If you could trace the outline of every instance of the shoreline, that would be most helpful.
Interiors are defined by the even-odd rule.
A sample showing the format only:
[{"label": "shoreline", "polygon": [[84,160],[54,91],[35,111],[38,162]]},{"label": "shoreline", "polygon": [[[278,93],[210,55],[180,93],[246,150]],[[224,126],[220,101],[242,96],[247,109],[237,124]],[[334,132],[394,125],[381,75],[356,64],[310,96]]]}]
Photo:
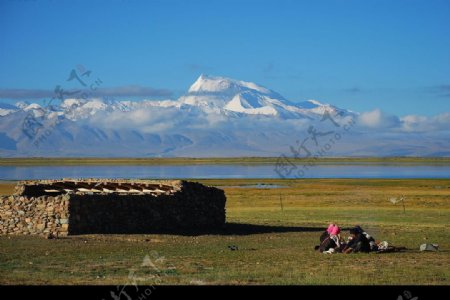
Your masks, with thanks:
[{"label": "shoreline", "polygon": [[[40,157],[28,157],[26,158],[0,158],[0,166],[43,166],[54,165],[58,166],[83,165],[209,165],[207,164],[216,165],[220,164],[239,165],[272,164],[276,164],[279,158],[277,157],[228,157],[206,158],[192,158],[188,157],[166,158],[106,158],[88,157],[84,158],[80,157],[68,158],[48,157],[50,158]],[[429,164],[450,165],[450,157],[325,157],[316,159],[302,158],[288,158],[291,163],[300,164],[312,163],[322,165],[337,165],[344,164],[367,165],[384,165],[401,165],[410,164],[414,165]]]}]

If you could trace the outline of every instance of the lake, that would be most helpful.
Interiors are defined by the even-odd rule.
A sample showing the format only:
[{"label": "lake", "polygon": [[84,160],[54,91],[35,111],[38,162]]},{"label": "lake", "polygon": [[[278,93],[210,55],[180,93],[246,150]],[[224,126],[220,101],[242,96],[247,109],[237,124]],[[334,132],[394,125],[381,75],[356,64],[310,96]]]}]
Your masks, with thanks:
[{"label": "lake", "polygon": [[[48,179],[71,178],[119,178],[142,179],[167,179],[190,178],[206,179],[215,178],[281,178],[275,171],[275,166],[271,164],[257,165],[233,165],[149,165],[141,166],[131,165],[123,166],[113,165],[91,166],[0,166],[0,180]],[[293,171],[287,178],[450,178],[450,165],[414,165],[370,164],[329,164],[325,165],[313,165],[299,175]],[[298,171],[302,165],[298,165]]]}]

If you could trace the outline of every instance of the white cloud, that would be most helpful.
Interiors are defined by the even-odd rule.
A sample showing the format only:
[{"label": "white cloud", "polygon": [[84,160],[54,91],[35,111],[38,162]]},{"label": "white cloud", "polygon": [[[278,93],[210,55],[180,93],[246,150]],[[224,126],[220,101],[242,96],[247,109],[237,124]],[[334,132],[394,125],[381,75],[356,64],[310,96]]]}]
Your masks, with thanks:
[{"label": "white cloud", "polygon": [[408,133],[416,132],[419,133],[432,133],[446,131],[450,131],[450,113],[446,112],[433,116],[409,115],[399,117],[385,113],[379,109],[374,109],[376,110],[361,113],[358,118],[358,124],[360,129],[375,129],[380,133],[384,132],[388,133],[397,132],[401,135],[401,132]]},{"label": "white cloud", "polygon": [[450,131],[450,113],[446,112],[435,116],[430,117],[415,115],[408,115],[401,118],[402,125],[402,129],[409,132],[420,132],[443,131]]},{"label": "white cloud", "polygon": [[400,119],[396,116],[387,114],[383,112],[379,109],[374,109],[376,110],[361,113],[358,118],[358,124],[371,128],[391,128],[399,126],[401,124]]},{"label": "white cloud", "polygon": [[150,133],[154,132],[159,133],[163,131],[176,131],[180,129],[183,129],[199,127],[208,128],[213,123],[218,122],[211,116],[206,117],[206,115],[196,110],[190,111],[181,111],[177,108],[171,107],[151,107],[151,109],[147,108],[143,108],[130,111],[115,111],[109,112],[107,111],[99,112],[92,116],[87,120],[91,125],[106,129],[126,129],[137,130],[146,133]]}]

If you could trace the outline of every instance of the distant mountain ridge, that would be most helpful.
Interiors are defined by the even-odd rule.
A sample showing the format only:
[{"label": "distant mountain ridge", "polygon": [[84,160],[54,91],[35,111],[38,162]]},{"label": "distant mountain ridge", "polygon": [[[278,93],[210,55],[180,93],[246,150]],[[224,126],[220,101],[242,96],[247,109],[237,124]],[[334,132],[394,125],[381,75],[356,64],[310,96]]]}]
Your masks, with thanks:
[{"label": "distant mountain ridge", "polygon": [[[339,143],[335,143],[325,154],[331,156],[372,155],[376,156],[401,155],[429,156],[438,153],[442,156],[450,155],[449,141],[444,136],[433,134],[424,138],[424,133],[411,131],[419,126],[418,119],[410,116],[403,119],[396,117],[386,118],[391,126],[384,128],[387,123],[380,112],[358,113],[314,100],[309,100],[297,103],[289,101],[278,93],[255,83],[201,74],[184,95],[175,100],[112,101],[100,98],[84,99],[67,99],[47,107],[34,103],[19,102],[15,105],[0,104],[0,156],[140,156],[144,157],[163,156],[187,156],[194,157],[217,156],[259,156],[296,155],[292,148],[299,148],[299,143],[307,136],[312,134],[323,139],[332,132],[346,136]],[[444,131],[449,117],[445,114],[433,121],[440,131]],[[350,121],[357,124],[348,132],[343,131],[344,125]]]}]

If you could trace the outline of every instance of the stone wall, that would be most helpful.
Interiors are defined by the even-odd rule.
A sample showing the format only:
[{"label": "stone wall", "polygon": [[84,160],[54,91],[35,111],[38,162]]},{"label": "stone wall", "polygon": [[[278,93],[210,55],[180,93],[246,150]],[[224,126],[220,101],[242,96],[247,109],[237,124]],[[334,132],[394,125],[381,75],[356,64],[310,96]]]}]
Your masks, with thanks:
[{"label": "stone wall", "polygon": [[68,231],[69,209],[68,210],[70,195],[45,196],[35,197],[28,197],[21,195],[14,195],[10,196],[4,196],[0,197],[0,234],[40,234],[67,235]]},{"label": "stone wall", "polygon": [[202,230],[218,228],[225,224],[225,205],[226,199],[223,191],[213,187],[208,187],[198,183],[183,181],[136,181],[114,180],[60,180],[58,181],[34,181],[22,182],[17,185],[15,195],[0,197],[0,234],[50,234],[54,236],[73,234],[112,233],[133,233],[172,232],[188,230]]}]

